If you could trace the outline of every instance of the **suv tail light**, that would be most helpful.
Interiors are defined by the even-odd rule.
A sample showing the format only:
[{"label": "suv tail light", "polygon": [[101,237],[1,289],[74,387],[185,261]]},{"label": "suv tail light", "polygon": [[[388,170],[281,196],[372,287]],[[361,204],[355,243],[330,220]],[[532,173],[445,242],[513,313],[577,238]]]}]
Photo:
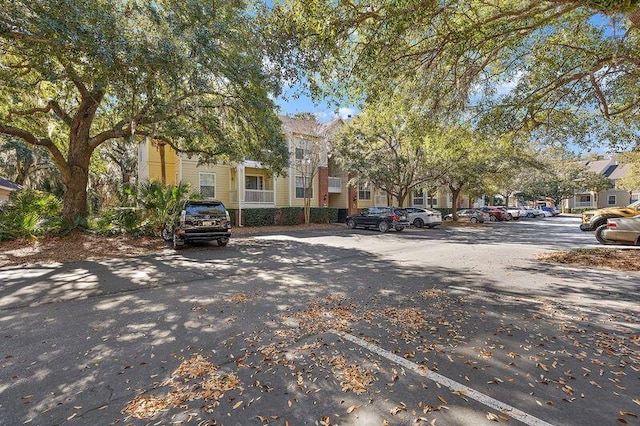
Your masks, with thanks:
[{"label": "suv tail light", "polygon": [[401,216],[396,214],[394,214],[390,216],[390,219],[393,221],[397,221],[401,219]]},{"label": "suv tail light", "polygon": [[617,223],[613,222],[608,222],[607,225],[608,228],[615,228],[617,227]]}]

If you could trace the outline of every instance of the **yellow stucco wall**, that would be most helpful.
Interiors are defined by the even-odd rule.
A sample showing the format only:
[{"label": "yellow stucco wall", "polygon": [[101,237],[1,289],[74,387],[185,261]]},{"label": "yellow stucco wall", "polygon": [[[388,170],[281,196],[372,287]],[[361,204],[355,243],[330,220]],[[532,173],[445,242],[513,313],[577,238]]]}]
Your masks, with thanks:
[{"label": "yellow stucco wall", "polygon": [[[162,172],[160,151],[160,147],[150,142],[147,146],[147,161],[148,177],[149,181],[161,181]],[[175,185],[178,165],[179,161],[177,153],[169,146],[165,144],[165,161],[166,183]]]},{"label": "yellow stucco wall", "polygon": [[205,173],[215,175],[215,198],[221,201],[229,207],[232,207],[234,195],[232,192],[237,191],[237,186],[236,175],[232,171],[230,166],[222,164],[216,165],[204,165],[198,166],[196,159],[183,159],[182,164],[182,177],[181,181],[189,184],[193,192],[199,192],[200,184],[200,175]]}]

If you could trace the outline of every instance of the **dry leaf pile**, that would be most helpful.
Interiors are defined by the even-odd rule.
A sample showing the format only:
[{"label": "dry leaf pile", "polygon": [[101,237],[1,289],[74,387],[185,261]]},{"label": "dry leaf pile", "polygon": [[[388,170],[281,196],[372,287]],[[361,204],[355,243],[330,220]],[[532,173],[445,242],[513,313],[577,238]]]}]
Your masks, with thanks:
[{"label": "dry leaf pile", "polygon": [[[233,358],[239,373],[223,375],[205,358],[192,357],[177,368],[170,382],[175,388],[161,396],[139,396],[124,409],[131,416],[152,418],[167,409],[184,407],[189,401],[200,398],[213,415],[225,393],[234,393],[227,398],[234,409],[247,406],[237,394],[283,392],[282,383],[273,379],[280,376],[287,387],[286,411],[301,403],[317,403],[316,396],[329,392],[344,392],[350,400],[341,411],[329,413],[317,420],[317,424],[343,423],[345,415],[357,416],[363,410],[384,410],[391,423],[435,424],[436,419],[468,400],[464,392],[450,391],[433,383],[422,384],[423,392],[415,391],[416,401],[394,401],[394,386],[406,387],[412,376],[369,351],[341,341],[330,330],[357,331],[360,337],[406,358],[419,365],[451,377],[460,377],[473,388],[500,387],[521,395],[528,395],[529,401],[549,411],[549,419],[565,404],[590,404],[607,396],[618,402],[619,408],[610,414],[611,420],[626,424],[638,421],[633,406],[640,403],[632,393],[640,373],[640,334],[630,326],[638,322],[631,312],[589,313],[555,302],[532,303],[514,298],[489,297],[471,294],[453,295],[442,289],[428,289],[401,297],[376,295],[366,304],[353,302],[341,295],[314,300],[303,310],[283,313],[259,330],[240,338],[241,357]],[[260,412],[255,417],[264,424],[277,420],[287,422],[282,413]],[[509,422],[506,413],[487,413],[486,418],[495,422]],[[252,298],[240,294],[225,300],[236,304],[245,303]],[[386,395],[382,403],[377,395]],[[252,401],[261,398],[253,394]]]},{"label": "dry leaf pile", "polygon": [[123,408],[122,413],[140,419],[148,419],[153,418],[161,412],[169,409],[182,407],[188,402],[201,399],[207,402],[206,409],[211,410],[217,405],[226,392],[236,389],[241,389],[240,382],[237,376],[232,373],[219,373],[217,368],[202,355],[197,354],[182,362],[174,371],[170,378],[159,387],[170,387],[170,390],[163,395],[141,395],[132,400]]},{"label": "dry leaf pile", "polygon": [[628,249],[630,250],[596,248],[598,249],[576,249],[568,251],[562,251],[545,254],[538,256],[537,259],[543,261],[574,265],[581,265],[593,268],[603,267],[621,270],[634,271],[640,271],[640,250]]}]

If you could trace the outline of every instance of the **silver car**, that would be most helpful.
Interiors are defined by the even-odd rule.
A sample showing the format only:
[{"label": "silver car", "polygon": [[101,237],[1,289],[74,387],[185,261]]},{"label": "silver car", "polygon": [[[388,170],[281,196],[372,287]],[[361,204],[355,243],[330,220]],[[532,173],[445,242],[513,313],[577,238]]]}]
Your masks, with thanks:
[{"label": "silver car", "polygon": [[628,218],[612,218],[607,220],[607,224],[599,227],[595,233],[596,239],[603,244],[627,244],[640,245],[640,215]]}]

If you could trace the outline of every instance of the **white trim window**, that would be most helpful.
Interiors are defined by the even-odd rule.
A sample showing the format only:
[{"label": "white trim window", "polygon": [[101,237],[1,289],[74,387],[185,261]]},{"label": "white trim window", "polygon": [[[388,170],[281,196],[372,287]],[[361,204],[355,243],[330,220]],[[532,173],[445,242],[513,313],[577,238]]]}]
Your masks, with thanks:
[{"label": "white trim window", "polygon": [[431,207],[431,206],[435,207],[438,206],[438,195],[436,194],[427,194],[426,205],[427,206]]},{"label": "white trim window", "polygon": [[412,204],[412,205],[416,206],[420,206],[424,205],[425,197],[424,190],[422,189],[416,189],[413,191]]},{"label": "white trim window", "polygon": [[200,193],[203,199],[215,198],[215,174],[211,173],[199,173],[199,187]]},{"label": "white trim window", "polygon": [[260,175],[246,175],[245,178],[245,189],[252,190],[264,190],[265,187],[264,176]]},{"label": "white trim window", "polygon": [[371,200],[371,186],[370,182],[360,182],[358,185],[358,199],[361,200]]},{"label": "white trim window", "polygon": [[617,199],[616,195],[609,195],[608,198],[608,205],[613,206],[615,206],[617,203]]},{"label": "white trim window", "polygon": [[[305,198],[305,191],[306,185],[309,181],[308,177],[299,176],[295,176],[295,196],[297,199],[301,199]],[[311,187],[310,189],[309,198],[313,198],[313,188]]]}]

